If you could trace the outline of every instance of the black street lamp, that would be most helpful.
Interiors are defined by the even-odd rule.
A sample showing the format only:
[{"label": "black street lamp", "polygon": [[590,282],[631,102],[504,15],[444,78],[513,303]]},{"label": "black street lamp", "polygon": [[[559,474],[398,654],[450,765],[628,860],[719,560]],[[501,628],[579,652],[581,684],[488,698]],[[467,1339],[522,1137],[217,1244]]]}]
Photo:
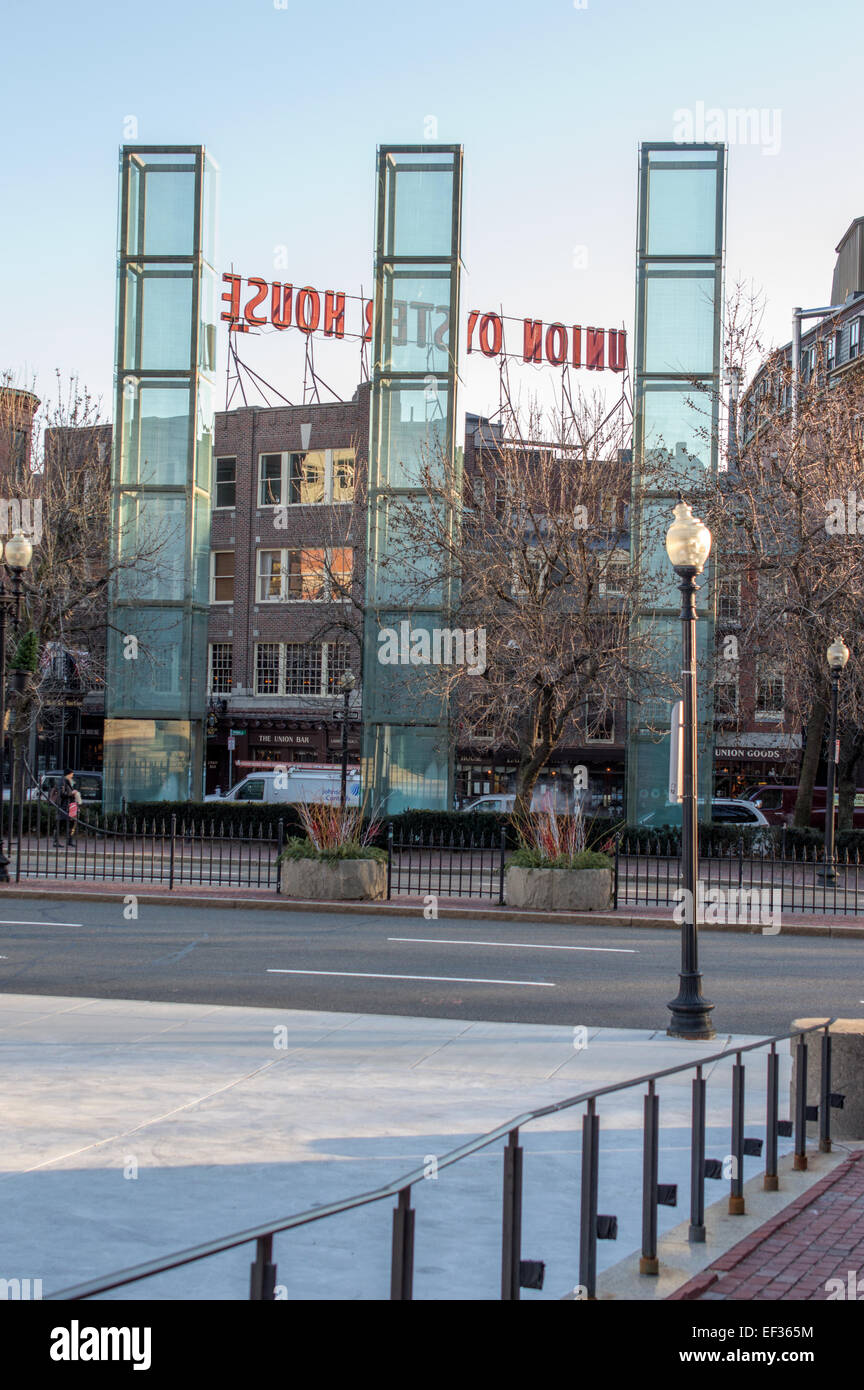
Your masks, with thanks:
[{"label": "black street lamp", "polygon": [[[13,610],[13,631],[18,632],[23,575],[31,562],[33,550],[31,543],[19,529],[5,544],[5,557],[2,542],[0,542],[0,557],[4,562],[0,569],[0,799],[4,798],[5,779],[6,705],[6,629],[7,611]],[[0,883],[10,882],[8,869],[9,861],[3,845],[3,832],[5,816],[5,805],[0,801],[2,808],[0,815]],[[4,569],[12,584],[11,594],[6,592],[3,576]],[[11,798],[12,788],[10,782],[10,809],[9,838],[11,846]]]},{"label": "black street lamp", "polygon": [[712,534],[700,520],[693,517],[689,504],[680,499],[674,510],[675,519],[666,536],[667,554],[680,580],[683,657],[681,674],[683,690],[683,787],[681,860],[685,915],[682,925],[680,982],[678,996],[668,1004],[672,1016],[666,1032],[669,1036],[692,1040],[710,1039],[716,1036],[711,1014],[714,1005],[703,998],[701,991],[702,980],[698,965],[697,907],[699,855],[698,844],[697,761],[696,611],[695,597],[699,587],[694,580],[703,570],[711,548]]},{"label": "black street lamp", "polygon": [[840,674],[848,662],[850,653],[841,637],[837,637],[827,650],[826,654],[831,676],[831,697],[826,798],[825,847],[823,878],[825,882],[835,882],[835,801],[837,758],[838,751],[837,736],[839,683]]},{"label": "black street lamp", "polygon": [[349,698],[356,684],[356,679],[350,668],[345,670],[339,683],[339,688],[343,695],[344,702],[342,716],[341,761],[340,807],[343,811],[346,805],[347,795],[348,732],[349,706]]}]

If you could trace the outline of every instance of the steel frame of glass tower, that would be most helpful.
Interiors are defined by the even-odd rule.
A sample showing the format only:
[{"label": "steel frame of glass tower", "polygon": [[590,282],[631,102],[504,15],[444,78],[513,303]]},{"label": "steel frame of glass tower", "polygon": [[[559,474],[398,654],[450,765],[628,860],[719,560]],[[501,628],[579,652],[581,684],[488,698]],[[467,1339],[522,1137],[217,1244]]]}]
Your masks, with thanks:
[{"label": "steel frame of glass tower", "polygon": [[[635,344],[633,496],[631,534],[639,590],[632,621],[637,639],[653,643],[655,668],[677,677],[681,663],[677,580],[665,552],[665,536],[679,492],[698,509],[699,492],[717,472],[719,409],[722,362],[723,288],[726,189],[726,150],[722,144],[683,144],[646,143],[640,147]],[[674,697],[648,694],[631,705],[628,723],[627,819],[637,825],[649,814],[653,824],[681,824],[681,805],[668,800],[670,725]],[[707,682],[702,679],[698,709],[699,747],[697,774],[701,818],[709,819],[713,768],[713,703]],[[713,554],[702,579],[697,602],[697,663],[705,670],[714,645]]]},{"label": "steel frame of glass tower", "polygon": [[[429,569],[418,585],[416,567],[410,581],[397,562],[400,551],[409,548],[399,520],[399,505],[434,505],[420,479],[420,468],[433,461],[451,475],[460,467],[454,450],[459,319],[462,170],[462,146],[380,146],[378,151],[372,387],[370,409],[366,594],[363,653],[364,722],[363,789],[371,807],[388,815],[409,807],[445,809],[451,804],[452,764],[446,701],[435,695],[421,669],[406,662],[388,666],[379,662],[381,633],[408,623],[413,633],[445,626],[453,598],[441,558],[430,557]],[[445,526],[457,525],[452,492],[441,491]]]},{"label": "steel frame of glass tower", "polygon": [[214,245],[217,167],[202,146],[134,146],[121,148],[115,376],[116,404],[113,440],[111,541],[114,572],[110,593],[104,748],[106,808],[128,801],[199,797],[202,793],[203,722],[206,710],[206,651],[209,602],[209,550],[214,404],[217,288]]}]

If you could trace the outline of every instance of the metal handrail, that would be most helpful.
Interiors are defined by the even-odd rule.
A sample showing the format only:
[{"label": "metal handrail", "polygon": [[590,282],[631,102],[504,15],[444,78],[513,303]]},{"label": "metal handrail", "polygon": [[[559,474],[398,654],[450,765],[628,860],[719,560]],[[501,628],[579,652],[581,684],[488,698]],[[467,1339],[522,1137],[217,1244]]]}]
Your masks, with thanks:
[{"label": "metal handrail", "polygon": [[[255,1241],[258,1245],[258,1261],[252,1267],[253,1288],[260,1290],[251,1297],[273,1298],[272,1288],[275,1283],[275,1266],[270,1260],[274,1235],[395,1196],[399,1197],[400,1205],[394,1214],[394,1261],[395,1257],[395,1229],[400,1215],[414,1217],[410,1209],[404,1210],[403,1196],[412,1186],[426,1178],[426,1166],[421,1166],[376,1189],[300,1212],[276,1222],[268,1222],[119,1271],[100,1279],[87,1281],[45,1296],[56,1301],[85,1299],[171,1270]],[[588,1102],[591,1115],[597,1098],[648,1084],[652,1097],[656,1081],[682,1072],[697,1071],[702,1086],[702,1068],[709,1064],[767,1047],[775,1054],[777,1043],[824,1030],[823,1041],[830,1040],[830,1027],[836,1021],[833,1017],[810,1026],[731,1048],[620,1082],[598,1087],[516,1116],[483,1135],[456,1148],[436,1161],[437,1171],[448,1167],[508,1136],[512,1146],[520,1128],[534,1121]],[[830,1143],[828,1121],[823,1117],[823,1137]],[[270,1293],[266,1292],[264,1269],[271,1272]],[[823,1096],[827,1096],[828,1081],[823,1074]],[[799,1075],[799,1093],[805,1083]]]}]

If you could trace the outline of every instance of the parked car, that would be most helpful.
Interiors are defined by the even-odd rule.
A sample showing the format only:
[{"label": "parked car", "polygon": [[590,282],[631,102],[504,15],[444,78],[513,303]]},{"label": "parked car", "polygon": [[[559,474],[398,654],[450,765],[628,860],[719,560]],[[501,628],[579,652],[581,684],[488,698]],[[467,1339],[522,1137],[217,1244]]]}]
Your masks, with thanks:
[{"label": "parked car", "polygon": [[[747,794],[747,800],[764,813],[771,825],[792,826],[798,791],[797,784],[766,783]],[[827,799],[827,788],[823,786],[814,786],[810,825],[824,831]],[[864,828],[864,788],[857,788],[854,800],[853,823],[854,828]],[[835,809],[839,801],[839,795],[835,790]]]},{"label": "parked car", "polygon": [[[486,794],[461,806],[463,811],[497,812],[506,814],[512,812],[516,799],[515,794]],[[553,809],[563,814],[573,808],[561,804],[561,791],[535,788],[532,797],[531,807],[532,811]],[[587,793],[581,793],[583,799],[587,800]]]},{"label": "parked car", "polygon": [[[717,825],[736,825],[754,827],[767,827],[769,822],[761,810],[754,804],[745,799],[713,798],[711,805],[712,824]],[[640,820],[641,825],[659,828],[670,822],[670,808],[666,806],[655,809]],[[704,801],[700,798],[700,806],[704,806]]]},{"label": "parked car", "polygon": [[[103,776],[101,772],[73,770],[75,788],[80,792],[83,805],[101,804],[103,793]],[[27,794],[27,800],[49,800],[52,792],[58,788],[65,775],[63,770],[52,770],[41,775],[36,786],[29,788]]]},{"label": "parked car", "polygon": [[[270,771],[251,772],[224,795],[212,794],[205,797],[206,803],[245,802],[256,804],[277,804],[307,802],[339,803],[341,793],[341,768],[328,766],[303,764]],[[346,805],[357,807],[360,803],[359,767],[349,767],[346,791]]]}]

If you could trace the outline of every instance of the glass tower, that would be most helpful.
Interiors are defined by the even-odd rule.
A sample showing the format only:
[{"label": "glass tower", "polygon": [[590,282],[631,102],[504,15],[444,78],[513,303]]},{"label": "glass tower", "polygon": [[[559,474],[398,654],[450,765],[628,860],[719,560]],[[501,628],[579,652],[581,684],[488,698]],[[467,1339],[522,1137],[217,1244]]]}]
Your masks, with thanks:
[{"label": "glass tower", "polygon": [[[382,146],[378,148],[374,318],[369,463],[366,601],[363,664],[364,711],[363,787],[371,808],[390,815],[408,807],[444,809],[450,805],[451,764],[447,703],[435,694],[421,666],[409,664],[408,650],[417,634],[445,626],[451,599],[443,556],[430,555],[425,574],[400,566],[397,556],[412,549],[399,508],[438,505],[419,479],[422,466],[454,462],[460,273],[462,150],[460,146]],[[405,661],[382,665],[380,639],[384,629],[404,635]],[[455,522],[452,492],[442,488],[443,523],[451,529]]]},{"label": "glass tower", "polygon": [[[713,144],[689,145],[650,143],[640,149],[636,302],[632,535],[633,555],[639,582],[633,622],[638,643],[650,644],[652,669],[678,679],[681,661],[680,599],[676,577],[665,552],[665,538],[680,491],[698,516],[700,496],[718,465],[718,417],[720,392],[725,200],[725,146]],[[641,699],[630,706],[627,813],[630,824],[681,825],[681,805],[669,801],[670,724],[674,697],[646,682]],[[711,561],[698,581],[697,669],[700,673],[698,781],[700,819],[708,819],[712,784],[713,706],[706,676],[714,639]]]},{"label": "glass tower", "polygon": [[201,146],[135,147],[121,148],[115,379],[116,398],[112,464],[112,554],[115,568],[109,602],[104,751],[104,799],[107,808],[116,808],[122,801],[197,798],[202,795],[202,731],[206,708],[206,648],[209,595],[209,551],[217,298],[214,245],[217,168]]}]

